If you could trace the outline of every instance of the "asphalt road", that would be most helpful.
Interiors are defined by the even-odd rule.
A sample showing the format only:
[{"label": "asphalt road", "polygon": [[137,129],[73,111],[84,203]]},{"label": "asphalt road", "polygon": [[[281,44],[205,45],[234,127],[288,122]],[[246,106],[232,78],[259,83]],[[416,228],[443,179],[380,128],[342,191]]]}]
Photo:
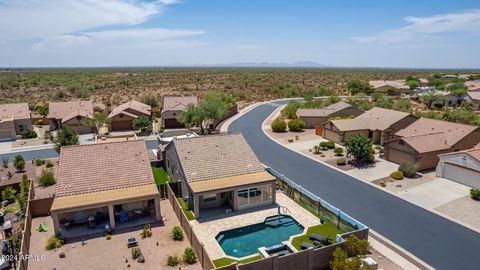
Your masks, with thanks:
[{"label": "asphalt road", "polygon": [[[480,234],[467,228],[394,196],[292,151],[270,140],[261,130],[261,123],[277,108],[270,104],[265,104],[257,107],[233,122],[229,128],[229,132],[242,132],[261,161],[332,204],[415,255],[437,269],[480,269],[479,259],[480,241]],[[480,213],[470,213],[474,215],[480,215]]]}]

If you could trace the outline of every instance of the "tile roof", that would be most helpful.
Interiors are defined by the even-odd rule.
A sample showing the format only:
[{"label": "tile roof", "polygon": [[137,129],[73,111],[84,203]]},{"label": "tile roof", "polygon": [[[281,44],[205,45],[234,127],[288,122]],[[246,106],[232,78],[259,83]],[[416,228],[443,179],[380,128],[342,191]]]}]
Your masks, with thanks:
[{"label": "tile roof", "polygon": [[87,145],[81,145],[62,147],[60,154],[58,173],[55,195],[56,197],[75,195],[87,193],[126,188],[137,186],[152,184],[154,180],[149,161],[146,145],[143,140],[134,140],[132,141],[114,142],[110,143]]},{"label": "tile roof", "polygon": [[398,89],[403,89],[405,90],[410,89],[408,85],[407,86],[405,80],[373,80],[375,81],[370,81],[369,84],[375,89],[382,87],[387,86]]},{"label": "tile roof", "polygon": [[164,99],[163,108],[163,112],[171,110],[177,110],[182,111],[190,104],[197,104],[198,101],[196,96],[185,96],[181,97],[169,96],[165,96]]},{"label": "tile roof", "polygon": [[[130,101],[122,104],[114,108],[108,117],[110,118],[115,116],[121,113],[125,113],[124,111],[128,109],[130,109],[136,111],[140,113],[140,115],[150,115],[151,107],[149,105],[133,100]],[[134,114],[133,116],[139,116]]]},{"label": "tile roof", "polygon": [[93,106],[92,101],[70,101],[66,102],[49,102],[49,113],[47,117],[50,118],[60,119],[64,122],[69,120],[77,116],[82,116],[88,118],[93,117]]},{"label": "tile roof", "polygon": [[471,91],[467,92],[467,94],[472,101],[480,101],[480,91],[476,92],[474,91]]},{"label": "tile roof", "polygon": [[264,171],[264,168],[247,142],[241,133],[228,133],[224,134],[194,137],[175,140],[167,147],[167,152],[171,146],[175,148],[182,168],[186,178],[187,182],[201,181],[247,174],[255,173]]},{"label": "tile roof", "polygon": [[467,151],[466,150],[467,154],[468,154],[474,159],[480,162],[480,149],[472,149]]},{"label": "tile roof", "polygon": [[29,108],[28,103],[13,103],[11,104],[0,104],[0,120],[12,119],[29,119],[30,117],[30,112]]},{"label": "tile roof", "polygon": [[353,106],[343,101],[339,102],[335,103],[323,108],[319,109],[298,109],[297,112],[297,116],[302,117],[327,117],[335,113],[344,109],[352,107]]},{"label": "tile roof", "polygon": [[480,80],[476,80],[474,81],[469,81],[465,82],[465,86],[466,85],[468,90],[471,91],[480,91]]},{"label": "tile roof", "polygon": [[407,127],[397,132],[395,135],[400,137],[404,141],[420,153],[449,149],[468,135],[473,132],[480,129],[478,126],[469,125],[426,118],[421,118]]},{"label": "tile roof", "polygon": [[362,129],[375,130],[386,130],[394,124],[408,116],[412,114],[403,112],[377,107],[375,107],[358,116],[354,119],[334,120],[330,121],[341,131],[362,130]]}]

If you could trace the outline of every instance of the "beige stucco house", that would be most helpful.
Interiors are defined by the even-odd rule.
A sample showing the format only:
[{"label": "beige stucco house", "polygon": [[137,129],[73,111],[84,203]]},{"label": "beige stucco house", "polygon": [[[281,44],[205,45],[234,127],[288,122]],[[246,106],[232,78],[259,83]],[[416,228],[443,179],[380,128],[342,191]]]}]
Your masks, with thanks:
[{"label": "beige stucco house", "polygon": [[296,114],[299,119],[303,120],[305,124],[305,128],[314,128],[319,126],[323,124],[328,121],[332,117],[338,117],[357,116],[363,113],[363,111],[345,102],[341,101],[334,104],[325,107],[320,109],[310,109],[304,108],[298,109]]},{"label": "beige stucco house", "polygon": [[173,180],[181,185],[181,194],[197,218],[202,218],[205,211],[216,209],[235,211],[249,209],[256,207],[275,204],[276,179],[266,171],[241,133],[231,133],[174,140],[165,147],[165,165]]},{"label": "beige stucco house", "polygon": [[151,106],[145,104],[137,101],[133,100],[122,104],[114,108],[108,117],[111,122],[111,131],[126,130],[134,130],[133,122],[137,117],[144,116],[149,118],[151,115]]},{"label": "beige stucco house", "polygon": [[425,118],[421,118],[395,134],[395,139],[389,140],[385,146],[385,158],[390,161],[400,164],[407,162],[417,164],[420,170],[432,169],[436,167],[439,160],[438,155],[446,153],[455,152],[472,148],[480,142],[480,127],[476,126]]},{"label": "beige stucco house", "polygon": [[410,87],[406,84],[405,80],[373,80],[375,81],[370,81],[369,83],[375,92],[379,92],[388,93],[389,91],[393,91],[393,93],[399,95],[403,93],[407,93],[410,91]]},{"label": "beige stucco house", "polygon": [[51,129],[57,129],[63,126],[67,126],[75,130],[79,134],[83,134],[90,133],[93,131],[92,127],[86,125],[84,120],[93,118],[93,106],[92,101],[80,101],[56,102],[49,102],[49,113],[46,118],[52,119],[50,120]]},{"label": "beige stucco house", "polygon": [[172,128],[181,128],[185,126],[177,121],[177,117],[185,110],[187,106],[191,104],[196,105],[198,101],[196,96],[186,96],[180,97],[168,96],[164,96],[163,108],[161,114],[162,119],[162,123],[167,129]]},{"label": "beige stucco house", "polygon": [[24,131],[32,129],[31,114],[29,108],[28,103],[16,103],[12,104],[0,104],[0,141],[16,139]]},{"label": "beige stucco house", "polygon": [[359,134],[372,139],[372,143],[383,145],[387,141],[393,138],[393,135],[399,130],[406,127],[417,120],[415,117],[409,113],[375,107],[353,119],[335,120],[328,121],[323,125],[324,131],[323,136],[324,138],[335,142],[341,144],[348,140],[352,135]]},{"label": "beige stucco house", "polygon": [[127,141],[88,145],[81,145],[62,147],[60,154],[57,181],[53,203],[51,209],[51,215],[56,233],[61,233],[67,237],[77,237],[97,231],[103,232],[106,223],[112,228],[149,223],[160,220],[160,197],[154,180],[146,146],[143,140]]},{"label": "beige stucco house", "polygon": [[480,148],[475,149],[470,149],[468,150],[438,155],[439,160],[438,164],[436,168],[436,175],[471,187],[480,189]]}]

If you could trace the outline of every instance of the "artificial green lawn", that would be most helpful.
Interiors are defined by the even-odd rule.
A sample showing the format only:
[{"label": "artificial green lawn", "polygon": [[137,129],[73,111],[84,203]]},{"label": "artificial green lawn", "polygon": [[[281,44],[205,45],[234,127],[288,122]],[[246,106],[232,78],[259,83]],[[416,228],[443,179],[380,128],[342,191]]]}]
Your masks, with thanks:
[{"label": "artificial green lawn", "polygon": [[292,240],[292,244],[297,250],[301,250],[300,246],[302,242],[313,243],[309,238],[309,235],[313,233],[328,238],[334,242],[336,238],[336,234],[340,234],[344,232],[339,229],[338,229],[333,225],[329,223],[325,223],[323,224],[318,225],[310,227],[309,227],[306,234],[296,237]]},{"label": "artificial green lawn", "polygon": [[261,258],[261,256],[259,254],[258,256],[250,257],[246,259],[240,261],[225,257],[219,259],[213,260],[214,266],[217,268],[229,265],[232,263],[236,262],[245,264],[251,262],[262,259]]},{"label": "artificial green lawn", "polygon": [[170,178],[167,172],[161,167],[153,167],[152,169],[156,184],[159,186],[167,183],[170,182]]},{"label": "artificial green lawn", "polygon": [[177,197],[177,201],[178,201],[180,205],[188,220],[194,220],[196,219],[193,213],[189,208],[186,203],[181,197]]}]

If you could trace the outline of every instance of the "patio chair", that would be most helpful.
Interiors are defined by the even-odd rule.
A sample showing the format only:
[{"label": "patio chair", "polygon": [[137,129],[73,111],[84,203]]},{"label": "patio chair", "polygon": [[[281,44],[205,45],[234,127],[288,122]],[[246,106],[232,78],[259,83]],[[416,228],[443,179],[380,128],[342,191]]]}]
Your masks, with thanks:
[{"label": "patio chair", "polygon": [[128,216],[128,214],[123,210],[122,209],[119,213],[120,223],[127,222],[129,221]]},{"label": "patio chair", "polygon": [[306,242],[302,242],[300,246],[300,247],[302,250],[311,248],[315,248],[316,246],[313,244]]},{"label": "patio chair", "polygon": [[310,234],[309,238],[312,240],[313,240],[322,244],[324,244],[328,242],[328,240],[327,239],[323,237],[313,233],[314,234]]}]

